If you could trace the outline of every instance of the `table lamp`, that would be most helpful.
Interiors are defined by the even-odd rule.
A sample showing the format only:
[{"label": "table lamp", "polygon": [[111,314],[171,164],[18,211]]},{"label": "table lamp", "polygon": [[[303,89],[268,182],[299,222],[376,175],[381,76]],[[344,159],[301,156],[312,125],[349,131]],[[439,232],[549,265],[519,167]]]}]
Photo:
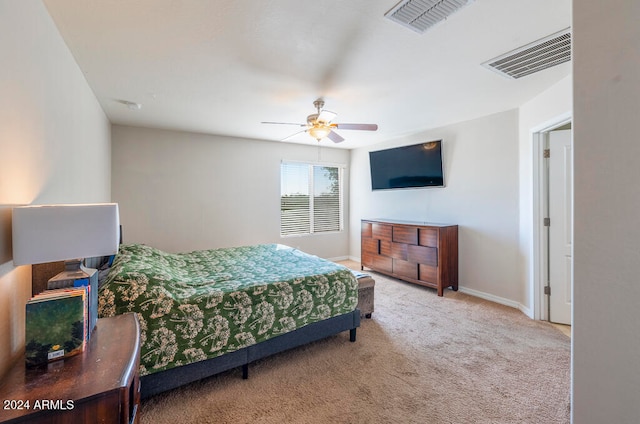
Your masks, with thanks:
[{"label": "table lamp", "polygon": [[82,266],[83,258],[112,255],[118,252],[119,238],[119,212],[117,203],[103,203],[99,204],[66,204],[14,207],[12,211],[12,227],[13,261],[14,265],[38,264],[65,260],[65,270],[49,280],[48,289],[82,285],[90,285],[90,307],[93,311],[90,318],[90,329],[94,328],[97,317],[97,305],[98,293],[97,270]]}]

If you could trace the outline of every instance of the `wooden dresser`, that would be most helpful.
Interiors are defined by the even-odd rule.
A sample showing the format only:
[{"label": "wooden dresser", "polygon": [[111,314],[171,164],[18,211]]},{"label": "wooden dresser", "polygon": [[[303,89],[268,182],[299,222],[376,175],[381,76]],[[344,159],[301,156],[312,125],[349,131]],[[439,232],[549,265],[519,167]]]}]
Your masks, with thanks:
[{"label": "wooden dresser", "polygon": [[361,220],[361,262],[362,268],[366,267],[378,272],[406,281],[437,289],[438,296],[443,296],[443,288],[450,287],[454,290],[458,290],[458,226],[405,221],[383,220]]},{"label": "wooden dresser", "polygon": [[135,314],[127,314],[98,320],[95,331],[83,353],[36,368],[26,368],[24,360],[20,360],[3,380],[0,386],[0,399],[2,403],[0,411],[0,423],[77,423],[134,424],[139,422],[138,406],[140,401],[139,358],[140,353],[138,320]]}]

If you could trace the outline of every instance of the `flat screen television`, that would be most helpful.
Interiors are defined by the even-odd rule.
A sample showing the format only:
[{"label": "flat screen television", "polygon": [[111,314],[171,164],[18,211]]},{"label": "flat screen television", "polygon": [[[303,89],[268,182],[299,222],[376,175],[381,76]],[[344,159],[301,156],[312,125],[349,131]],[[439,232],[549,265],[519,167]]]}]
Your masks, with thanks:
[{"label": "flat screen television", "polygon": [[443,163],[442,158],[442,139],[418,144],[377,151],[369,152],[372,190],[379,190],[434,187],[444,187]]}]

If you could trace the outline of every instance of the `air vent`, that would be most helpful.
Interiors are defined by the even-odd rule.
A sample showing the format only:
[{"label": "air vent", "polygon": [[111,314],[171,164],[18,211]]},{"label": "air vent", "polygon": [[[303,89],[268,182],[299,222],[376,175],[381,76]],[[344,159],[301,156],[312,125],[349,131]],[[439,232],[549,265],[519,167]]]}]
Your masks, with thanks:
[{"label": "air vent", "polygon": [[571,30],[568,28],[564,30],[524,46],[483,63],[484,66],[495,71],[508,78],[517,79],[571,60]]},{"label": "air vent", "polygon": [[474,0],[403,0],[386,13],[385,17],[406,27],[418,33],[423,33],[428,29],[439,22],[444,20],[457,11]]}]

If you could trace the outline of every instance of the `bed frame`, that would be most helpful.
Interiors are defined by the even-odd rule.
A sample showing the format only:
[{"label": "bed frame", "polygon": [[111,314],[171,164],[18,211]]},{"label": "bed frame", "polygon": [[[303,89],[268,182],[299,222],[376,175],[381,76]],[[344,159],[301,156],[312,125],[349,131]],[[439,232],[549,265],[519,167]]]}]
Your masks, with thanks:
[{"label": "bed frame", "polygon": [[351,343],[356,341],[356,330],[360,323],[360,310],[356,309],[352,312],[348,313],[310,324],[295,330],[248,347],[213,358],[150,374],[141,377],[141,398],[145,398],[237,367],[242,367],[242,377],[247,380],[249,364],[260,359],[286,350],[300,346],[349,330]]}]

